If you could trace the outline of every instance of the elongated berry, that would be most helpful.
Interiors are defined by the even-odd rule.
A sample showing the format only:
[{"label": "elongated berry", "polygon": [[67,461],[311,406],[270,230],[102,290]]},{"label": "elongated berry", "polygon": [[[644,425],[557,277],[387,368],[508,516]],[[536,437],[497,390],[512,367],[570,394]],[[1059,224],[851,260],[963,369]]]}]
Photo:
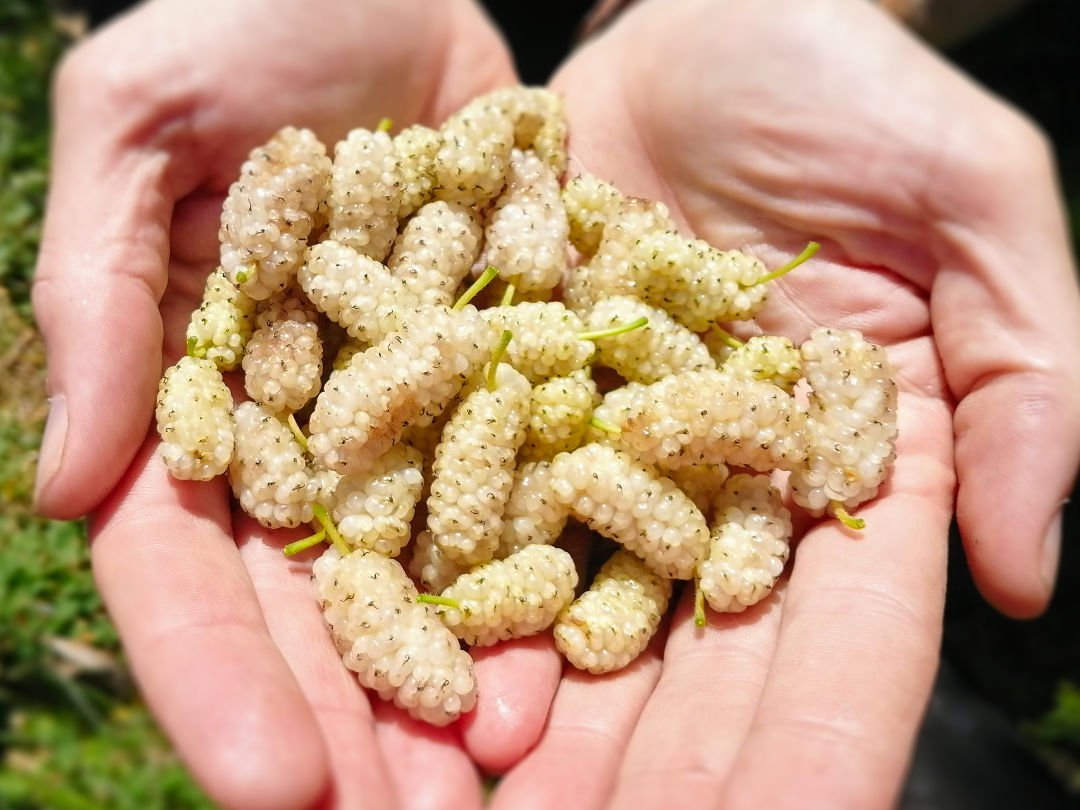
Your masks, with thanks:
[{"label": "elongated berry", "polygon": [[701,339],[666,313],[631,296],[613,296],[597,303],[583,318],[589,332],[603,330],[646,318],[648,323],[645,327],[598,340],[596,362],[613,369],[627,380],[645,383],[652,383],[672,373],[716,368],[715,364]]},{"label": "elongated berry", "polygon": [[232,282],[253,299],[260,300],[285,287],[301,262],[317,211],[325,201],[331,163],[324,147],[310,130],[287,127],[278,132],[265,144],[253,150],[241,168],[240,177],[230,188],[223,208],[219,233],[220,263]]},{"label": "elongated berry", "polygon": [[456,310],[434,306],[417,310],[401,327],[370,348],[354,356],[345,369],[333,372],[321,391],[309,423],[309,449],[322,465],[342,473],[361,472],[392,446],[409,426],[431,424],[491,352],[497,336],[474,308],[469,306]]},{"label": "elongated berry", "polygon": [[808,417],[809,450],[805,462],[794,470],[790,483],[795,502],[819,516],[833,501],[850,509],[875,496],[895,458],[898,389],[884,348],[868,341],[856,330],[817,329],[801,347],[804,372],[811,389]]},{"label": "elongated berry", "polygon": [[395,244],[387,265],[393,275],[405,281],[410,296],[415,296],[420,305],[452,305],[458,285],[465,279],[478,256],[483,234],[479,216],[476,211],[460,203],[441,201],[435,201],[422,206],[407,223]]},{"label": "elongated berry", "polygon": [[333,518],[341,535],[350,546],[374,551],[389,557],[396,557],[410,538],[412,518],[423,487],[422,458],[420,452],[406,444],[398,444],[393,447],[364,472],[342,477],[331,495]]},{"label": "elongated berry", "polygon": [[576,449],[583,442],[594,407],[600,402],[597,386],[587,369],[579,369],[564,377],[554,377],[534,387],[531,394],[527,435],[521,450],[522,458],[531,460],[552,458],[559,453]]},{"label": "elongated berry", "polygon": [[604,564],[588,589],[561,612],[554,626],[555,645],[574,667],[597,674],[615,671],[625,667],[641,654],[657,631],[670,599],[672,588],[672,581],[659,575],[628,551],[619,550]]},{"label": "elongated berry", "polygon": [[383,700],[390,700],[416,718],[437,726],[448,724],[475,707],[476,685],[471,659],[430,606],[417,602],[418,591],[398,563],[375,552],[359,550],[342,557],[331,547],[313,564],[315,589],[329,629],[346,666],[356,674],[361,684],[377,693]]},{"label": "elongated berry", "polygon": [[514,336],[508,348],[506,361],[535,384],[554,376],[566,376],[587,364],[594,351],[593,342],[578,337],[585,332],[584,324],[580,317],[558,302],[527,302],[508,307],[498,307],[482,310],[482,315],[497,331],[510,330]]},{"label": "elongated berry", "polygon": [[646,462],[669,470],[690,464],[723,462],[765,472],[776,468],[792,470],[805,459],[807,450],[806,417],[789,394],[769,383],[733,377],[721,371],[675,373],[650,386],[623,415],[619,440]]},{"label": "elongated berry", "polygon": [[250,397],[275,412],[294,412],[301,409],[320,389],[322,369],[322,345],[316,323],[282,320],[256,330],[248,344],[247,350],[242,362],[245,375],[245,389]]},{"label": "elongated berry", "polygon": [[186,335],[189,355],[208,358],[222,371],[233,370],[238,366],[246,345],[252,334],[254,321],[255,301],[236,287],[223,268],[218,268],[208,276],[200,306],[192,313]]},{"label": "elongated berry", "polygon": [[183,357],[165,372],[159,384],[156,406],[157,427],[162,443],[159,452],[174,478],[206,481],[223,473],[227,469],[234,450],[233,399],[215,363],[207,358]]},{"label": "elongated berry", "polygon": [[617,213],[624,197],[614,186],[605,182],[594,176],[586,174],[576,177],[569,181],[563,190],[562,196],[569,223],[569,239],[576,250],[586,257],[594,256],[598,248],[606,225]]},{"label": "elongated berry", "polygon": [[550,545],[557,541],[567,521],[568,507],[556,497],[554,490],[555,481],[550,461],[530,461],[521,464],[516,468],[511,492],[503,514],[503,526],[496,557],[504,558],[530,545],[537,544]]},{"label": "elongated berry", "polygon": [[442,143],[435,157],[435,198],[460,202],[468,205],[483,204],[497,195],[504,185],[511,151],[514,144],[514,123],[506,109],[481,96],[471,102],[448,119],[441,128]]},{"label": "elongated berry", "polygon": [[554,546],[530,545],[503,559],[484,564],[461,576],[440,595],[456,603],[457,607],[446,607],[439,610],[440,617],[456,636],[470,646],[489,646],[503,640],[534,635],[548,628],[562,609],[573,599],[578,576],[573,559],[568,552]]},{"label": "elongated berry", "polygon": [[398,167],[401,184],[401,195],[398,216],[404,219],[430,200],[435,184],[435,157],[442,144],[442,136],[439,131],[420,125],[414,125],[402,130],[393,139],[393,146],[399,162]]},{"label": "elongated berry", "polygon": [[493,391],[481,384],[464,397],[445,428],[436,451],[430,495],[428,499],[428,526],[443,553],[461,563],[471,565],[481,564],[493,558],[503,528],[503,513],[510,494],[517,451],[524,440],[531,388],[526,378],[506,364],[498,364]]},{"label": "elongated berry", "polygon": [[553,289],[561,282],[567,262],[568,225],[557,178],[552,169],[534,153],[515,149],[510,158],[506,185],[487,216],[484,228],[484,249],[476,265],[481,269],[488,266],[498,266],[502,279],[515,285],[521,293]]},{"label": "elongated berry", "polygon": [[687,579],[692,576],[697,562],[704,557],[709,534],[705,518],[695,504],[671,479],[657,476],[655,472],[626,453],[606,445],[588,444],[572,452],[559,455],[552,462],[555,497],[569,508],[571,514],[602,535],[618,542],[641,558],[660,575],[675,579]]},{"label": "elongated berry", "polygon": [[329,238],[377,261],[382,261],[389,252],[397,232],[398,217],[403,195],[403,185],[397,152],[387,132],[354,129],[336,147],[328,193]]},{"label": "elongated berry", "polygon": [[769,382],[791,394],[796,384],[802,377],[802,371],[799,350],[785,337],[769,335],[754,336],[732,351],[723,362],[722,370],[736,377],[750,378]]},{"label": "elongated berry", "polygon": [[739,612],[760,601],[771,592],[787,561],[792,528],[790,513],[783,505],[779,492],[771,486],[769,476],[740,474],[731,477],[718,494],[708,556],[698,566],[699,586],[710,606],[720,612]]}]

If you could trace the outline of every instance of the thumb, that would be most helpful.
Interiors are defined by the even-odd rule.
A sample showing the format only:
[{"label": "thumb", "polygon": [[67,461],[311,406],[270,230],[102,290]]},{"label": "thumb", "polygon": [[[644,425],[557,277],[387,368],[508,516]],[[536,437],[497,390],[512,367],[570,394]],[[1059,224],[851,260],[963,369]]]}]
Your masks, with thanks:
[{"label": "thumb", "polygon": [[1070,254],[1062,206],[1055,192],[1054,169],[1047,144],[1027,126],[1012,130],[1013,143],[995,153],[993,173],[964,178],[952,186],[979,195],[976,218],[962,227],[955,221],[944,229],[945,260],[932,288],[931,303],[934,329],[949,385],[958,401],[954,417],[958,479],[957,516],[973,576],[987,600],[1014,617],[1031,617],[1044,609],[1052,593],[1061,539],[1061,508],[1072,487],[1080,458],[1080,372],[1075,361],[1075,348],[1080,345],[1080,293]]},{"label": "thumb", "polygon": [[90,511],[109,493],[131,461],[149,426],[161,364],[162,324],[157,306],[166,286],[172,200],[167,191],[168,157],[164,150],[145,148],[146,103],[117,86],[117,77],[78,50],[62,65],[56,82],[52,178],[33,292],[33,307],[47,347],[50,410],[40,455],[35,494],[39,511],[54,518],[72,518]]}]

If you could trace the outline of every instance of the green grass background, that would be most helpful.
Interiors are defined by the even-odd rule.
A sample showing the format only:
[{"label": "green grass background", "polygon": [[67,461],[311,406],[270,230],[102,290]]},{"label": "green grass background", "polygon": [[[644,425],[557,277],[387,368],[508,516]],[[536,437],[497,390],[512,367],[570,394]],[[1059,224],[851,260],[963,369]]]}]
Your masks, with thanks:
[{"label": "green grass background", "polygon": [[[29,315],[29,284],[39,237],[47,170],[49,75],[68,41],[59,30],[50,6],[40,0],[1,0],[0,5],[0,810],[183,809],[211,806],[183,770],[139,700],[125,668],[117,636],[103,610],[90,573],[83,523],[55,523],[35,517],[31,507],[33,468],[44,415],[44,352]],[[1080,795],[1080,680],[1077,676],[1080,635],[1073,630],[1075,612],[1059,606],[1036,625],[1015,625],[995,616],[979,602],[960,562],[954,566],[945,647],[970,682],[1011,717],[1018,731],[1073,791]],[[1080,133],[1069,116],[1078,99],[1069,93],[1071,80],[1063,71],[1078,65],[1068,38],[1047,39],[1070,0],[1045,0],[952,55],[984,81],[1025,108],[1055,135],[1076,235],[1080,221]],[[1033,66],[1058,81],[1031,81],[1023,71]],[[1066,576],[1076,576],[1080,563],[1066,556]],[[1027,659],[1024,668],[1014,666],[1018,653]]]}]

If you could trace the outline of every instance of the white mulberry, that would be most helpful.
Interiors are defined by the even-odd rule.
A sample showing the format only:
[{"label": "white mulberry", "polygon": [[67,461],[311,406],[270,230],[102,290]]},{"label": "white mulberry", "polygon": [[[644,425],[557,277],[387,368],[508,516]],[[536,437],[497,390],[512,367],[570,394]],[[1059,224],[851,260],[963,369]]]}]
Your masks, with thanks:
[{"label": "white mulberry", "polygon": [[188,352],[191,356],[210,359],[222,371],[233,370],[238,366],[246,345],[252,334],[254,321],[255,301],[236,287],[222,268],[218,268],[208,276],[200,306],[192,313],[186,333]]},{"label": "white mulberry", "polygon": [[398,218],[403,192],[398,156],[391,138],[386,132],[354,129],[336,147],[328,193],[329,239],[354,249],[358,253],[381,262],[389,252],[397,232]]},{"label": "white mulberry", "polygon": [[174,478],[206,481],[226,471],[234,451],[233,399],[218,368],[210,359],[183,357],[165,372],[159,384],[156,406],[157,429],[162,440],[160,454]]}]

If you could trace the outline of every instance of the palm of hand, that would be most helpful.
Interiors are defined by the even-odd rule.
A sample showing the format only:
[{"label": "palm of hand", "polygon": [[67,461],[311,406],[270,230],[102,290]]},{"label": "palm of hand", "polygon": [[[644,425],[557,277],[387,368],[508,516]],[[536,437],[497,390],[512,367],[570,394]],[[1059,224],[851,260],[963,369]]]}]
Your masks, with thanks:
[{"label": "palm of hand", "polygon": [[[716,618],[700,638],[683,603],[665,640],[623,674],[598,680],[570,672],[555,691],[560,666],[553,650],[532,639],[478,662],[482,703],[464,730],[464,750],[483,765],[507,765],[545,727],[540,743],[496,792],[496,806],[598,806],[618,783],[616,804],[669,806],[714,801],[720,788],[777,807],[774,763],[781,757],[790,784],[871,805],[898,782],[907,747],[882,740],[911,740],[936,661],[953,472],[948,390],[937,355],[944,352],[928,293],[938,263],[969,258],[930,226],[967,205],[947,176],[935,187],[933,137],[895,137],[888,108],[851,89],[853,80],[880,94],[876,74],[831,76],[827,10],[808,14],[805,29],[717,10],[733,33],[720,59],[705,40],[684,42],[664,33],[694,31],[708,4],[687,0],[657,27],[650,5],[569,63],[555,84],[567,97],[574,155],[581,166],[633,193],[666,201],[688,230],[720,246],[751,246],[770,262],[816,238],[827,245],[814,267],[784,279],[759,323],[765,330],[800,339],[817,323],[856,328],[888,346],[902,384],[900,461],[884,496],[861,512],[871,527],[859,542],[830,523],[808,530],[790,580],[769,605],[743,616]],[[480,803],[475,772],[454,733],[423,728],[382,705],[373,710],[330,646],[309,592],[306,565],[282,565],[280,538],[229,514],[227,488],[172,483],[153,458],[150,440],[93,520],[95,567],[144,689],[200,779],[228,806],[291,806],[333,777],[335,805],[391,806],[394,791],[420,805],[451,796],[459,807]],[[364,12],[339,2],[331,10],[288,10],[253,32],[257,53],[239,47],[190,81],[164,85],[198,90],[161,95],[152,120],[122,119],[118,141],[139,136],[144,155],[168,157],[134,166],[152,179],[138,188],[141,239],[115,239],[137,284],[108,286],[102,320],[125,318],[129,342],[115,366],[142,369],[105,431],[102,441],[121,448],[131,424],[146,423],[158,368],[139,355],[164,332],[167,360],[181,353],[184,326],[217,253],[215,234],[221,198],[244,153],[284,122],[313,127],[326,142],[382,116],[433,123],[474,95],[514,79],[505,52],[473,14],[420,23],[408,4],[374,4],[379,33],[361,46],[344,34],[365,27]],[[117,451],[98,482],[69,480],[70,510],[108,490],[131,456]],[[116,111],[170,76],[177,65],[166,60],[161,74],[112,98]],[[309,31],[320,59],[301,58],[296,31]],[[226,86],[206,84],[220,75],[244,75]],[[220,726],[212,706],[230,707]],[[386,30],[398,18],[401,37]]]}]

